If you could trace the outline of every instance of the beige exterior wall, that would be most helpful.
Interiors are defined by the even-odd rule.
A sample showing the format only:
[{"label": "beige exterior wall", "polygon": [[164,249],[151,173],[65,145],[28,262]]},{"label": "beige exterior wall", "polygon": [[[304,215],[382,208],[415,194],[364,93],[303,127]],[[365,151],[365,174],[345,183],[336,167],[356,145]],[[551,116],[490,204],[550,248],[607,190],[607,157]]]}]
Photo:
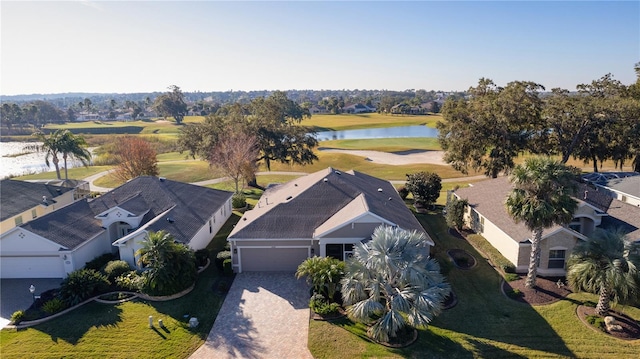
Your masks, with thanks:
[{"label": "beige exterior wall", "polygon": [[357,238],[364,239],[372,236],[374,229],[385,223],[377,222],[379,223],[351,223],[344,226],[332,232],[328,233],[321,238]]},{"label": "beige exterior wall", "polygon": [[[13,228],[16,227],[16,218],[21,217],[23,224],[54,211],[74,202],[74,189],[54,198],[55,202],[47,206],[42,205],[38,205],[23,212],[18,215],[9,218],[1,222],[0,223],[0,234],[4,233]],[[36,217],[34,217],[32,211],[36,210]]]},{"label": "beige exterior wall", "polygon": [[520,262],[519,251],[520,253],[520,245],[495,225],[471,208],[468,208],[464,216],[466,225],[473,229],[476,233],[480,234],[506,258],[517,267]]}]

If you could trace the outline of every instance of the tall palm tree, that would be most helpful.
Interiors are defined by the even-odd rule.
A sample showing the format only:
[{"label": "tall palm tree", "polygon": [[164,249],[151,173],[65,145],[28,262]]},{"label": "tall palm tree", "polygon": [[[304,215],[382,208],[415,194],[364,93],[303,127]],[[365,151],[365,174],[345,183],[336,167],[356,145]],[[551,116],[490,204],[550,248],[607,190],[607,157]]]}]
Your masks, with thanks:
[{"label": "tall palm tree", "polygon": [[83,166],[87,166],[91,158],[91,153],[86,149],[87,145],[85,139],[81,136],[77,136],[66,129],[60,136],[60,146],[59,151],[62,155],[64,163],[65,175],[65,180],[68,180],[68,170],[67,161],[69,157],[81,162]]},{"label": "tall palm tree", "polygon": [[41,152],[45,152],[45,163],[49,168],[51,161],[55,167],[57,178],[61,179],[58,154],[61,152],[62,145],[61,144],[61,140],[63,132],[62,130],[57,130],[47,135],[41,132],[38,132],[33,134],[41,144],[37,145],[28,146],[27,148]]},{"label": "tall palm tree", "polygon": [[354,255],[346,264],[345,276],[341,281],[343,301],[347,308],[347,313],[356,320],[372,324],[367,332],[370,337],[380,342],[388,342],[390,337],[395,337],[398,331],[406,326],[415,327],[425,327],[440,311],[445,298],[450,292],[450,288],[441,273],[438,263],[429,257],[428,248],[424,234],[381,225],[374,232],[371,240],[365,244],[359,243],[355,246]]},{"label": "tall palm tree", "polygon": [[548,228],[556,224],[565,224],[570,222],[577,207],[577,202],[571,197],[576,188],[575,175],[571,169],[560,162],[547,157],[533,157],[525,160],[525,164],[516,166],[511,175],[510,179],[514,186],[506,201],[507,210],[517,223],[522,221],[533,234],[531,242],[531,252],[527,278],[525,285],[530,288],[535,287],[540,253],[540,244],[544,228]]},{"label": "tall palm tree", "polygon": [[610,300],[621,301],[632,298],[636,298],[639,293],[640,267],[640,244],[627,241],[623,232],[619,231],[612,232],[598,229],[584,241],[578,244],[574,249],[568,261],[568,270],[567,277],[569,282],[574,289],[585,291],[590,293],[599,294],[599,299],[596,308],[596,313],[601,316],[607,315],[610,308]]}]

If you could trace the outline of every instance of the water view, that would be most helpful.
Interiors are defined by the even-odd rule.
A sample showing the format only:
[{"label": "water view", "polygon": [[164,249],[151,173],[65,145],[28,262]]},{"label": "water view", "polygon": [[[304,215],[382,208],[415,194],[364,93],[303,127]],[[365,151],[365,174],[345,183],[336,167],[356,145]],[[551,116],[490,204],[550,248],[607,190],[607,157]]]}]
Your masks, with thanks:
[{"label": "water view", "polygon": [[[55,171],[55,168],[51,162],[51,167],[47,167],[45,163],[45,154],[35,152],[32,150],[27,150],[26,147],[35,143],[23,142],[0,142],[0,178],[5,178],[9,176],[17,176],[48,171]],[[68,161],[68,167],[70,168],[79,166],[81,163],[73,161]],[[63,167],[63,162],[61,156],[59,156],[61,170]]]},{"label": "water view", "polygon": [[437,137],[438,133],[437,129],[415,124],[414,126],[406,126],[382,128],[375,128],[348,130],[336,131],[325,131],[317,132],[317,137],[319,141],[334,140],[357,139],[399,138],[408,137],[418,137],[433,138]]}]

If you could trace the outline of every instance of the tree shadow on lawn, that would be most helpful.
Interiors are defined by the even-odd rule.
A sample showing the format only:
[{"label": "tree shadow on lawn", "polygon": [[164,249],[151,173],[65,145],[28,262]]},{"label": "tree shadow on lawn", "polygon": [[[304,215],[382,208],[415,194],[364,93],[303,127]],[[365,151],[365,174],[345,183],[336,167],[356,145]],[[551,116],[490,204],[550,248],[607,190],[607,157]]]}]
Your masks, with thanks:
[{"label": "tree shadow on lawn", "polygon": [[38,325],[31,328],[48,334],[54,342],[58,343],[58,340],[62,340],[75,346],[81,338],[92,328],[111,327],[115,328],[122,319],[122,309],[115,305],[107,305],[91,302],[60,317]]},{"label": "tree shadow on lawn", "polygon": [[[512,301],[504,296],[500,290],[501,277],[489,264],[486,260],[479,260],[475,269],[471,271],[460,270],[449,264],[447,250],[454,249],[463,249],[477,258],[484,258],[470,244],[449,235],[443,216],[436,214],[417,214],[418,219],[436,243],[432,250],[432,254],[444,268],[448,280],[458,297],[457,306],[440,314],[433,322],[432,326],[491,340],[562,356],[574,356],[562,339],[542,316],[530,306]],[[517,355],[511,352],[508,356]]]}]

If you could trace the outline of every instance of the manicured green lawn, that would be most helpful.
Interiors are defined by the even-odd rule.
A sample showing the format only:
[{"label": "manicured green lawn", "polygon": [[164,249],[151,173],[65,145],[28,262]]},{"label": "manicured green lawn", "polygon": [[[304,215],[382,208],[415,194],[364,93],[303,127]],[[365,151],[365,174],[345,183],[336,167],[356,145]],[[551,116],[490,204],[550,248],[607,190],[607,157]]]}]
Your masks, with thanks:
[{"label": "manicured green lawn", "polygon": [[[199,276],[194,291],[181,298],[164,302],[150,302],[137,300],[116,305],[101,304],[93,302],[75,310],[68,314],[45,323],[23,330],[3,329],[0,333],[0,354],[1,358],[49,358],[54,357],[77,358],[186,358],[196,350],[206,339],[225,297],[213,291],[214,285],[221,275],[213,264]],[[224,247],[228,234],[240,217],[235,213],[225,224],[207,248],[214,254]],[[192,316],[198,318],[200,325],[194,329],[189,329],[188,320]],[[155,329],[148,328],[148,316],[154,316]],[[162,319],[166,329],[160,328],[157,324],[157,319]]]},{"label": "manicured green lawn", "polygon": [[377,128],[403,126],[418,125],[424,124],[430,127],[435,127],[436,122],[442,119],[441,115],[405,116],[377,114],[378,113],[369,113],[365,114],[313,115],[310,119],[306,119],[301,122],[302,125],[312,127],[317,131],[357,129],[368,128]]},{"label": "manicured green lawn", "polygon": [[[572,294],[566,299],[550,305],[533,307],[510,300],[501,294],[499,287],[501,278],[491,266],[467,242],[448,235],[446,226],[440,214],[416,215],[436,243],[433,253],[440,263],[459,300],[455,307],[442,313],[427,329],[420,331],[418,341],[409,347],[401,349],[392,349],[370,342],[366,337],[365,328],[346,319],[335,322],[310,322],[309,347],[315,358],[363,358],[367,357],[412,358],[518,358],[544,357],[619,358],[636,358],[640,350],[640,341],[621,341],[595,331],[583,325],[575,314],[576,304],[587,299],[594,300],[596,296],[585,294]],[[461,270],[451,266],[445,251],[452,248],[460,248],[472,253],[480,263],[472,270]],[[623,311],[640,321],[640,308],[626,307]]]}]

